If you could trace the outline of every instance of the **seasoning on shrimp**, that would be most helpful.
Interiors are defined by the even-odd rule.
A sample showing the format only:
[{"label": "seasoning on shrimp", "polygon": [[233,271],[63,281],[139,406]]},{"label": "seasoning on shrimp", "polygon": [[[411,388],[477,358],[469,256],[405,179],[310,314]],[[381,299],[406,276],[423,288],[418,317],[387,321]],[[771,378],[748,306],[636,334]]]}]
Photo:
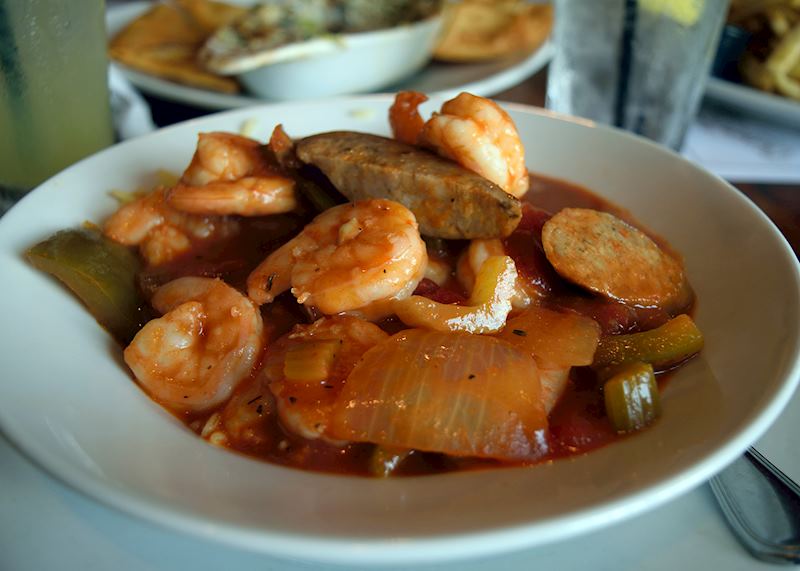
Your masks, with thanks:
[{"label": "seasoning on shrimp", "polygon": [[130,246],[138,246],[142,256],[149,265],[154,266],[166,263],[190,251],[199,244],[231,235],[239,229],[236,221],[224,217],[212,216],[202,216],[178,211],[167,203],[166,197],[167,189],[162,187],[150,193],[124,205],[105,222],[103,229],[105,235],[118,243]]},{"label": "seasoning on shrimp", "polygon": [[275,414],[276,405],[274,399],[266,386],[263,375],[255,374],[249,377],[238,386],[230,398],[221,409],[220,413],[211,427],[208,420],[200,435],[215,444],[232,448],[243,447],[253,448],[258,447],[264,448],[275,444],[276,438],[265,421],[265,417]]},{"label": "seasoning on shrimp", "polygon": [[395,103],[390,110],[390,123],[398,140],[430,148],[442,156],[455,161],[498,185],[510,194],[518,198],[527,192],[529,185],[528,171],[525,165],[524,147],[513,122],[509,115],[493,101],[464,92],[443,104],[439,113],[434,113],[430,119],[423,123],[416,107],[427,98],[413,92],[401,92],[396,95]]},{"label": "seasoning on shrimp", "polygon": [[152,397],[168,406],[180,409],[197,411],[209,409],[222,403],[230,396],[234,388],[252,372],[262,349],[263,341],[263,327],[261,315],[251,301],[220,280],[200,277],[183,277],[168,283],[157,290],[150,303],[162,316],[147,323],[124,351],[124,358],[137,380]]},{"label": "seasoning on shrimp", "polygon": [[276,296],[290,288],[299,303],[315,307],[324,314],[330,315],[347,311],[356,311],[371,318],[384,317],[390,310],[390,301],[410,296],[425,273],[427,259],[426,248],[420,236],[414,215],[400,203],[375,199],[336,206],[320,214],[297,235],[267,257],[247,278],[248,296],[258,304],[271,303]]},{"label": "seasoning on shrimp", "polygon": [[170,205],[178,210],[195,214],[214,215],[236,214],[246,216],[258,216],[288,212],[297,207],[294,189],[295,184],[292,179],[278,175],[267,162],[260,143],[252,139],[229,133],[213,132],[199,134],[197,148],[190,164],[176,186],[169,191],[167,198]]}]

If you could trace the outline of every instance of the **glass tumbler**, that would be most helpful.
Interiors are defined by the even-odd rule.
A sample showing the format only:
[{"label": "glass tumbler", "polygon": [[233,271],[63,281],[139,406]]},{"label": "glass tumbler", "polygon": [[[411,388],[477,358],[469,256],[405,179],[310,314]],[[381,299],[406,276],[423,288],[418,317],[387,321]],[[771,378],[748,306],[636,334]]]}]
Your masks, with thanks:
[{"label": "glass tumbler", "polygon": [[727,12],[728,0],[555,0],[554,40],[557,52],[548,70],[547,107],[552,110],[619,127],[644,136],[676,150],[680,148],[689,125],[696,114]]},{"label": "glass tumbler", "polygon": [[104,2],[100,0],[0,0],[0,187],[5,201],[13,201],[55,173],[76,161],[114,142],[107,79],[108,67],[104,18]]}]

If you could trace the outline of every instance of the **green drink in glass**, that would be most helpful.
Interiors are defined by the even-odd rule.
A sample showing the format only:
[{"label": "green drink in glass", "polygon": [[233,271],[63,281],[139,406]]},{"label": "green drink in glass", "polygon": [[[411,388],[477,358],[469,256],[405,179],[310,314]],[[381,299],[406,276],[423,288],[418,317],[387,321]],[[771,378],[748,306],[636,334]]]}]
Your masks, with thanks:
[{"label": "green drink in glass", "polygon": [[0,187],[7,198],[17,198],[63,168],[92,153],[113,143],[107,76],[106,40],[104,22],[104,2],[100,0],[0,0]]}]

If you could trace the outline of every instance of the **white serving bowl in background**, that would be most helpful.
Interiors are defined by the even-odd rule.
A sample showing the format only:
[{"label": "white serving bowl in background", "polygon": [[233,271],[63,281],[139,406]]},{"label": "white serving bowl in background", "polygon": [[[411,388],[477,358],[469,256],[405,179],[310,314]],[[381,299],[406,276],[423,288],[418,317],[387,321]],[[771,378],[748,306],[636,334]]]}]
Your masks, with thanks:
[{"label": "white serving bowl in background", "polygon": [[310,99],[335,95],[359,93],[377,90],[412,75],[426,65],[431,58],[442,24],[441,14],[420,21],[380,30],[360,33],[330,35],[292,44],[260,54],[259,66],[235,75],[248,91],[261,97],[280,101]]},{"label": "white serving bowl in background", "polygon": [[[387,135],[389,96],[375,96],[246,108],[191,121],[113,147],[66,170],[36,189],[0,220],[0,270],[4,279],[0,302],[0,430],[38,465],[87,495],[152,521],[204,537],[279,556],[347,564],[411,564],[480,556],[562,540],[655,507],[700,484],[731,461],[766,430],[789,399],[800,375],[800,275],[795,255],[767,217],[730,185],[670,152],[637,137],[586,122],[563,120],[540,110],[516,105],[506,106],[519,128],[531,171],[581,184],[623,207],[682,253],[699,301],[695,317],[707,340],[704,352],[673,376],[663,394],[663,417],[648,430],[588,454],[535,466],[382,480],[304,472],[258,461],[208,445],[149,399],[133,382],[120,357],[121,351],[65,287],[25,263],[23,251],[58,230],[102,219],[117,207],[108,190],[137,188],[158,168],[181,172],[192,155],[198,131],[239,130],[243,123],[257,120],[256,137],[264,141],[278,122],[294,137],[341,128]],[[441,102],[429,101],[426,111]]]}]

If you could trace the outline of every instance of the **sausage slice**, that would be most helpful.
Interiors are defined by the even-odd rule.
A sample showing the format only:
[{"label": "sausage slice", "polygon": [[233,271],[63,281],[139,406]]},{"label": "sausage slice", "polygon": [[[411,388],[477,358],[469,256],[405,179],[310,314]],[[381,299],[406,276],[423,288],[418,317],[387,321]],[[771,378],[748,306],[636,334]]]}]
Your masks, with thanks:
[{"label": "sausage slice", "polygon": [[560,275],[578,285],[612,299],[629,304],[645,307],[667,307],[684,301],[690,290],[681,263],[665,252],[644,233],[611,214],[589,209],[565,208],[543,224],[542,241],[546,257]]},{"label": "sausage slice", "polygon": [[521,206],[518,200],[493,183],[453,162],[422,149],[383,137],[355,132],[340,131],[319,134],[303,139],[297,143],[297,155],[302,161],[317,166],[339,191],[352,201],[374,198],[382,198],[399,202],[413,212],[419,224],[421,233],[433,237],[452,239],[497,238],[510,235],[521,219]]}]

